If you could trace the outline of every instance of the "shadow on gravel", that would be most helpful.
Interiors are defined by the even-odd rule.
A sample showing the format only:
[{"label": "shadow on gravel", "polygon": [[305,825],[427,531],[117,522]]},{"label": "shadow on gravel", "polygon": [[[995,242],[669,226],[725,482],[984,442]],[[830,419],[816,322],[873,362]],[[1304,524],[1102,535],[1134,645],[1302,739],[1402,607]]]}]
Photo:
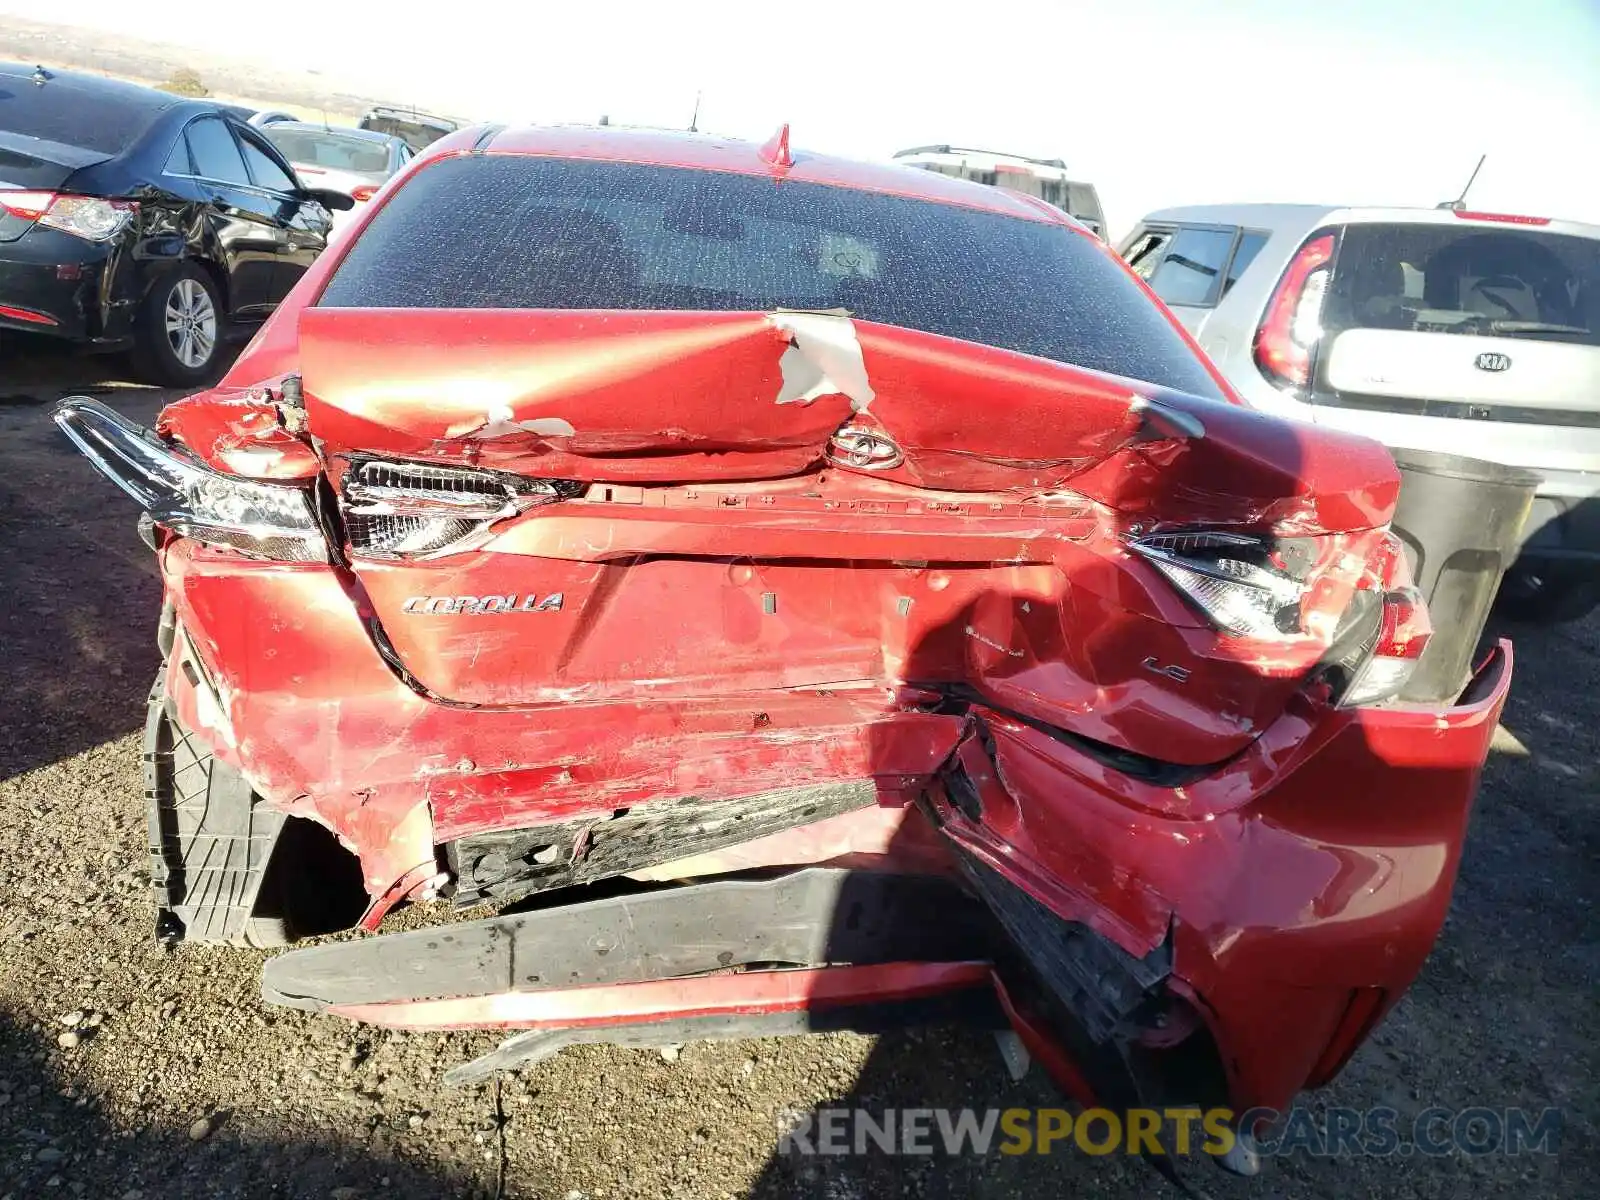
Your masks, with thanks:
[{"label": "shadow on gravel", "polygon": [[121,358],[78,354],[13,336],[0,341],[0,552],[0,648],[0,778],[8,778],[136,731],[142,726],[145,698],[159,662],[154,636],[160,607],[160,585],[154,557],[136,535],[137,506],[94,471],[49,421],[50,409],[59,397],[79,393],[95,395],[135,420],[148,424],[175,393],[129,384]]},{"label": "shadow on gravel", "polygon": [[[0,559],[0,585],[6,600],[0,620],[5,661],[0,686],[0,779],[57,761],[137,730],[142,726],[144,701],[159,661],[154,635],[160,607],[160,584],[153,558],[136,536],[134,504],[101,478],[78,454],[66,452],[45,407],[0,412]],[[145,400],[138,407],[123,405],[136,413],[155,407]]]},{"label": "shadow on gravel", "polygon": [[75,391],[101,392],[111,390],[151,391],[155,390],[132,381],[126,359],[122,355],[89,354],[51,338],[30,336],[0,331],[0,407],[36,407],[48,404],[60,395]]},{"label": "shadow on gravel", "polygon": [[[0,1195],[84,1197],[100,1200],[247,1200],[260,1196],[297,1200],[433,1200],[482,1194],[471,1182],[393,1147],[374,1150],[372,1141],[356,1140],[367,1128],[330,1129],[317,1141],[244,1139],[230,1128],[227,1112],[197,1112],[190,1126],[148,1119],[131,1125],[102,1112],[98,1095],[58,1069],[56,1040],[66,1029],[20,1025],[13,1013],[0,1012]],[[182,1104],[182,1097],[163,1097],[164,1102]]]},{"label": "shadow on gravel", "polygon": [[[999,1133],[987,1154],[946,1155],[936,1125],[929,1119],[931,1155],[891,1155],[870,1148],[868,1153],[828,1156],[774,1152],[749,1196],[751,1200],[799,1200],[811,1197],[863,1200],[905,1196],[926,1200],[969,1200],[976,1197],[1163,1197],[1179,1195],[1147,1163],[1121,1153],[1092,1158],[1064,1143],[1047,1155],[1002,1155],[994,1149],[1004,1138]],[[879,1037],[853,1086],[814,1109],[864,1109],[880,1120],[887,1109],[905,1113],[918,1109],[974,1110],[980,1118],[986,1110],[1062,1108],[1069,1105],[1036,1064],[1020,1082],[1011,1082],[991,1035],[965,1028],[930,1027],[892,1032]],[[1238,1184],[1210,1166],[1193,1178],[1201,1186]]]}]

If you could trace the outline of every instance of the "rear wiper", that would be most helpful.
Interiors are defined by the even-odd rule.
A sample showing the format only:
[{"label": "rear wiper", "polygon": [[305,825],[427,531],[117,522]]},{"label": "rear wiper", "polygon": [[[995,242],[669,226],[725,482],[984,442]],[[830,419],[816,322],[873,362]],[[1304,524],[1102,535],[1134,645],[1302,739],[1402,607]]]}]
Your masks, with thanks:
[{"label": "rear wiper", "polygon": [[1591,331],[1587,328],[1544,322],[1508,319],[1496,319],[1488,323],[1490,331],[1496,333],[1544,333],[1590,335]]}]

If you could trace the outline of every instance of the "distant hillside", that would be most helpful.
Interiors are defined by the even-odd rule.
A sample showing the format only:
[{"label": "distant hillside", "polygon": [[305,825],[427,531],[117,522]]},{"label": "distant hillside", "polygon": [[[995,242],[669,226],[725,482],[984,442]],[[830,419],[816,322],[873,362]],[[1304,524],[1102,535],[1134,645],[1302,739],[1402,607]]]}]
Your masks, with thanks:
[{"label": "distant hillside", "polygon": [[282,109],[317,119],[347,124],[380,99],[341,89],[337,81],[310,71],[280,69],[240,57],[224,56],[187,47],[63,25],[6,17],[0,28],[0,59],[100,73],[160,87],[178,72],[192,72],[212,96],[227,102]]}]

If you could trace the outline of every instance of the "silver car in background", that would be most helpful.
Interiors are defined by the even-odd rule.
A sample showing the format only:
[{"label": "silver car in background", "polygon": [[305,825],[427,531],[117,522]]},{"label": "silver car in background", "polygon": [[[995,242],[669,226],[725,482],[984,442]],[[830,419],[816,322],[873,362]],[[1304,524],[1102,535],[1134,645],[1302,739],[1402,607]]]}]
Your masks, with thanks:
[{"label": "silver car in background", "polygon": [[355,201],[354,209],[336,214],[334,224],[335,233],[356,214],[380,187],[414,156],[409,144],[397,137],[370,131],[302,122],[278,120],[261,126],[259,131],[276,145],[307,186],[343,192]]},{"label": "silver car in background", "polygon": [[1275,414],[1361,433],[1395,448],[1444,452],[1530,470],[1542,477],[1516,560],[1501,589],[1501,609],[1526,620],[1555,621],[1579,618],[1600,603],[1600,227],[1562,220],[1461,210],[1262,204],[1171,208],[1147,215],[1121,245],[1121,254],[1191,332],[1249,405]]}]

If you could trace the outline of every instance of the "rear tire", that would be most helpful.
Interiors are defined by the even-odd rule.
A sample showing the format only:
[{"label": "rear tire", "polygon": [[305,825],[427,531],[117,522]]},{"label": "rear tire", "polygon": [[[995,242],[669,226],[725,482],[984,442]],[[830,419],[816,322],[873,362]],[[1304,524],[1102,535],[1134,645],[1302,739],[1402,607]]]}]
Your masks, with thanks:
[{"label": "rear tire", "polygon": [[152,877],[158,908],[158,934],[163,940],[220,943],[261,947],[284,946],[297,932],[278,905],[268,870],[285,818],[262,803],[239,773],[214,756],[208,743],[185,728],[169,710],[164,689],[165,667],[151,692],[146,725],[145,756]]},{"label": "rear tire", "polygon": [[1505,618],[1524,623],[1546,625],[1576,621],[1588,615],[1600,604],[1600,580],[1555,571],[1543,573],[1531,568],[1518,566],[1507,572],[1502,582],[1496,601],[1496,608]]},{"label": "rear tire", "polygon": [[244,931],[232,944],[263,950],[285,947],[298,939],[285,919],[261,917],[252,917],[247,921]]},{"label": "rear tire", "polygon": [[208,272],[193,262],[182,262],[155,281],[146,296],[135,323],[135,344],[132,354],[134,370],[143,381],[165,386],[184,387],[204,384],[213,377],[221,361],[221,345],[224,322],[223,307],[216,284]]}]

